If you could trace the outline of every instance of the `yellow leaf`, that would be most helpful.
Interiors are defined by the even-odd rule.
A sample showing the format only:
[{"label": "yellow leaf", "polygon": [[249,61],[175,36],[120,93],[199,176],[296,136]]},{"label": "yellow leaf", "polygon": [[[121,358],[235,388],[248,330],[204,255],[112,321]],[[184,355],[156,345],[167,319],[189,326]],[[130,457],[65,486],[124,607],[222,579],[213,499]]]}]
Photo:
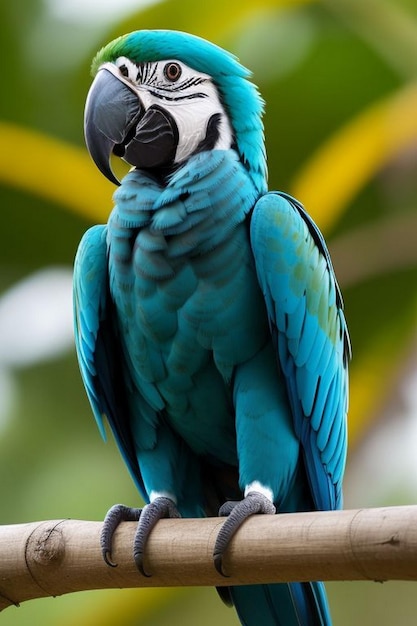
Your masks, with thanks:
[{"label": "yellow leaf", "polygon": [[384,400],[388,391],[387,383],[393,375],[393,371],[398,364],[399,354],[394,360],[392,346],[388,348],[381,341],[381,345],[374,345],[360,360],[353,364],[350,374],[350,402],[348,418],[349,447],[353,448],[371,427],[377,417],[378,410],[383,406]]},{"label": "yellow leaf", "polygon": [[34,130],[10,123],[0,122],[0,134],[4,148],[0,152],[0,181],[57,203],[93,221],[106,221],[112,206],[111,196],[116,188],[100,174],[92,162],[86,150]]},{"label": "yellow leaf", "polygon": [[[368,108],[335,133],[326,143],[322,144],[314,155],[298,173],[292,186],[292,193],[303,202],[322,230],[329,229],[340,217],[360,190],[391,160],[417,141],[417,84],[412,84]],[[373,346],[360,360],[353,359],[350,380],[349,438],[351,444],[355,444],[370,426],[385,396],[381,381],[388,381],[392,376],[402,355],[401,347],[380,337],[378,345]]]},{"label": "yellow leaf", "polygon": [[292,185],[292,193],[304,203],[308,211],[319,225],[322,230],[326,231],[334,224],[355,196],[375,175],[387,163],[402,151],[417,141],[417,84],[411,84],[385,99],[371,106],[345,125],[320,147],[296,176]]}]

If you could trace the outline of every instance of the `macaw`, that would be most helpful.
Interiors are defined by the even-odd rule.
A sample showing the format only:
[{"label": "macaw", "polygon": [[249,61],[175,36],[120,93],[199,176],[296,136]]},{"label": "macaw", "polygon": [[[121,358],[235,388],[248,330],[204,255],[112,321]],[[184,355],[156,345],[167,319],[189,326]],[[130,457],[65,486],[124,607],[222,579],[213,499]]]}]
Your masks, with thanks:
[{"label": "macaw", "polygon": [[[143,510],[115,504],[105,518],[101,542],[104,559],[112,566],[111,547],[113,531],[122,520],[138,520],[133,554],[139,571],[148,576],[143,557],[149,532],[161,517],[225,515],[212,558],[219,573],[224,574],[222,560],[230,539],[247,517],[253,514],[336,509],[342,506],[342,480],[346,457],[347,373],[350,345],[340,292],[322,234],[299,202],[285,193],[268,190],[262,117],[264,104],[247,71],[232,54],[203,39],[179,31],[141,30],[117,38],[98,52],[91,66],[94,78],[85,105],[85,135],[87,147],[99,170],[118,187],[107,224],[90,227],[80,242],[74,265],[75,342],[82,378],[101,434],[105,437],[105,416],[130,473],[146,503]],[[235,606],[242,625],[314,626],[332,623],[322,582],[224,587],[220,595]],[[132,168],[119,184],[110,164],[111,153],[123,158]]]}]

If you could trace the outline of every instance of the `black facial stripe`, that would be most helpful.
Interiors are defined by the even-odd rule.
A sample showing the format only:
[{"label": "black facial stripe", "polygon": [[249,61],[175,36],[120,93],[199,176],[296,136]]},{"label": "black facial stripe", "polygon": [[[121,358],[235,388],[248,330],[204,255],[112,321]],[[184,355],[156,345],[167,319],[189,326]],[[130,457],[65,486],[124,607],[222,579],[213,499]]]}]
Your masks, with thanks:
[{"label": "black facial stripe", "polygon": [[[201,99],[209,97],[208,95],[201,92],[196,93],[182,96],[169,96],[164,93],[157,92],[150,89],[150,93],[157,98],[161,100],[172,101],[179,101],[196,99],[201,98]],[[170,93],[170,90],[165,90],[169,93]]]},{"label": "black facial stripe", "polygon": [[220,130],[219,130],[221,119],[221,113],[217,113],[212,115],[208,122],[207,127],[206,134],[204,138],[198,145],[195,151],[195,153],[206,151],[214,149],[215,145],[219,138],[220,134]]},{"label": "black facial stripe", "polygon": [[151,63],[143,63],[141,64],[137,64],[138,71],[137,73],[136,80],[142,84],[152,84],[156,77],[157,68],[157,64]]},{"label": "black facial stripe", "polygon": [[157,67],[155,64],[152,68],[152,71],[149,77],[149,83],[152,84],[156,79]]},{"label": "black facial stripe", "polygon": [[[136,76],[136,81],[142,85],[153,86],[157,88],[161,92],[166,91],[172,93],[182,91],[194,86],[197,86],[207,81],[207,78],[198,76],[191,77],[179,83],[175,83],[167,85],[158,83],[156,76],[159,65],[159,63],[151,63],[147,62],[145,63],[140,63],[136,64],[138,70]],[[189,97],[205,97],[205,94],[197,94]],[[152,92],[156,97],[161,97],[158,93]],[[171,99],[167,97],[166,99]]]},{"label": "black facial stripe", "polygon": [[170,91],[181,91],[181,90],[189,88],[189,87],[199,85],[207,81],[205,80],[207,79],[200,77],[192,77],[178,84],[174,85],[170,88]]}]

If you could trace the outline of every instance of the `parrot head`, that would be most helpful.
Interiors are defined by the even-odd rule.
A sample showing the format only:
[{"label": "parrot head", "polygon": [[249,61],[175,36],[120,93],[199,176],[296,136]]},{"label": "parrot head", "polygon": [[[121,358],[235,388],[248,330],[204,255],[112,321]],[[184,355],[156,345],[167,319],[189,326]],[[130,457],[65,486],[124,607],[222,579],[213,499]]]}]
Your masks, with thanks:
[{"label": "parrot head", "polygon": [[99,170],[112,182],[119,184],[109,164],[112,152],[134,167],[165,171],[173,171],[196,153],[215,149],[235,149],[259,191],[266,191],[266,163],[262,122],[263,102],[255,86],[248,80],[250,73],[229,53],[215,45],[198,37],[177,31],[155,30],[141,30],[117,38],[99,51],[93,61],[92,72],[95,77],[88,93],[85,110],[85,135],[87,147]]}]

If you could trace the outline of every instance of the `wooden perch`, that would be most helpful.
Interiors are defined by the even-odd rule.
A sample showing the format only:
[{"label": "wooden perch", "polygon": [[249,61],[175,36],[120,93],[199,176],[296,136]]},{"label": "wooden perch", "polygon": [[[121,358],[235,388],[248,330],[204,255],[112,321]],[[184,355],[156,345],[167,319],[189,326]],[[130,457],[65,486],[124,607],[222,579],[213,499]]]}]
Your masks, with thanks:
[{"label": "wooden perch", "polygon": [[316,580],[417,580],[417,505],[388,508],[257,516],[248,519],[233,539],[223,563],[229,578],[222,578],[214,569],[212,556],[215,538],[224,520],[220,518],[161,520],[152,533],[147,548],[145,567],[153,576],[147,579],[139,574],[133,561],[132,546],[136,523],[122,523],[115,535],[113,557],[119,567],[111,568],[103,562],[98,544],[102,523],[72,520],[49,521],[0,527],[0,610],[33,598],[53,596],[89,589],[162,586],[221,585]]}]

